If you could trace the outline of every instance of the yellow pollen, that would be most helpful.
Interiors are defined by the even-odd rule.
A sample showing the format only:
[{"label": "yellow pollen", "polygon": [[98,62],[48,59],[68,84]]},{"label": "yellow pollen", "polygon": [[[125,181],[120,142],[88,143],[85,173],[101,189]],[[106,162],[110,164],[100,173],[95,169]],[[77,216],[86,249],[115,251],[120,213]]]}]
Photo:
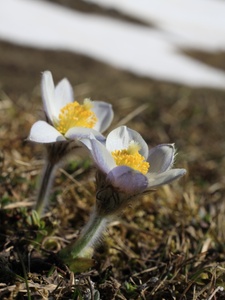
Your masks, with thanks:
[{"label": "yellow pollen", "polygon": [[95,114],[91,109],[92,108],[92,104],[91,100],[87,99],[85,99],[83,104],[80,104],[76,101],[72,103],[70,103],[65,106],[60,110],[58,122],[55,126],[56,129],[63,134],[65,134],[70,128],[74,127],[78,127],[93,128],[97,121],[97,118]]},{"label": "yellow pollen", "polygon": [[140,146],[136,143],[132,142],[128,148],[129,149],[116,150],[111,153],[115,161],[118,166],[124,165],[129,167],[142,173],[142,174],[146,174],[147,173],[150,166],[150,164],[149,163],[145,161],[145,159],[138,151],[140,150]]}]

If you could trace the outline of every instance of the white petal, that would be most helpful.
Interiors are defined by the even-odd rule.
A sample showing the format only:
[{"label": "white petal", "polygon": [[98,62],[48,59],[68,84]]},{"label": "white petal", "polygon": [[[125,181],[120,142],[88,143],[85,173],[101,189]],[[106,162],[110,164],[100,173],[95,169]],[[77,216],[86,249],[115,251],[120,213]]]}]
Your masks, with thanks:
[{"label": "white petal", "polygon": [[97,101],[93,101],[93,106],[92,110],[96,115],[98,120],[94,127],[94,129],[100,132],[104,132],[110,125],[113,119],[114,114],[112,109],[112,105],[105,102]]},{"label": "white petal", "polygon": [[80,140],[80,143],[84,145],[85,147],[86,145],[86,147],[90,152],[91,154],[92,152],[91,153],[92,149],[92,146],[91,141],[88,137],[87,139],[84,139]]},{"label": "white petal", "polygon": [[66,133],[65,136],[70,139],[86,139],[91,138],[99,140],[101,142],[105,142],[105,138],[102,134],[97,131],[93,129],[81,127],[72,127],[74,128],[70,128]]},{"label": "white petal", "polygon": [[185,169],[172,169],[163,173],[157,174],[149,173],[147,174],[148,182],[148,189],[153,188],[167,184],[175,180],[184,175],[185,175],[186,171]]},{"label": "white petal", "polygon": [[[103,172],[107,174],[112,169],[116,166],[116,164],[113,158],[109,152],[107,150],[103,144],[102,144],[98,141],[94,139],[91,139],[90,142],[87,143],[87,146],[90,151],[92,157],[95,163],[99,169]],[[84,140],[80,140],[81,143],[86,144],[86,141]]]},{"label": "white petal", "polygon": [[54,102],[55,108],[57,112],[57,115],[59,115],[60,111],[65,105],[74,101],[73,89],[68,79],[64,78],[58,83],[55,89],[55,95]]},{"label": "white petal", "polygon": [[43,71],[41,83],[42,98],[44,109],[47,115],[47,116],[53,124],[53,120],[58,117],[57,112],[54,105],[54,96],[55,92],[54,91],[55,89],[53,80],[52,75],[50,71],[45,71],[44,73]]},{"label": "white petal", "polygon": [[172,167],[174,161],[174,157],[175,151],[174,144],[162,144],[150,149],[149,154],[149,156],[147,160],[150,164],[150,173],[160,173],[164,172]]},{"label": "white petal", "polygon": [[28,140],[39,143],[51,143],[59,141],[64,141],[66,140],[63,135],[59,132],[53,127],[46,122],[44,121],[36,121],[38,122],[34,123],[30,131],[30,136],[29,134]]},{"label": "white petal", "polygon": [[110,132],[107,138],[106,143],[106,148],[111,152],[117,150],[127,149],[132,141],[133,141],[139,144],[141,148],[138,152],[147,159],[148,155],[148,147],[146,143],[139,133],[125,126],[122,126]]},{"label": "white petal", "polygon": [[146,177],[141,173],[130,168],[126,166],[118,166],[111,170],[107,176],[107,179],[113,186],[130,195],[134,195],[138,194],[142,192],[146,189],[148,185],[148,181]]}]

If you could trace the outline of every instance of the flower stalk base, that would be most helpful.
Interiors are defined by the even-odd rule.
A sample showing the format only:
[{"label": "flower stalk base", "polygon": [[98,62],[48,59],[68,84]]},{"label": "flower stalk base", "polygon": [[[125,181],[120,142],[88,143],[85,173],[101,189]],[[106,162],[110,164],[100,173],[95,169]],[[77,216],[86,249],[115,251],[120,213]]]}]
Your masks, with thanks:
[{"label": "flower stalk base", "polygon": [[39,216],[43,215],[44,211],[47,206],[49,198],[49,194],[52,186],[55,175],[56,170],[59,164],[66,155],[67,155],[78,147],[77,145],[71,142],[61,142],[50,144],[46,144],[47,155],[46,160],[46,165],[44,166],[42,174],[39,185],[38,193],[35,206],[34,207]]},{"label": "flower stalk base", "polygon": [[51,188],[55,172],[56,166],[56,164],[49,162],[47,162],[43,170],[43,173],[41,179],[35,206],[34,208],[40,217],[44,213],[44,209],[46,206],[48,201],[50,189]]},{"label": "flower stalk base", "polygon": [[99,216],[96,212],[95,210],[89,221],[83,229],[78,239],[73,242],[63,249],[58,253],[59,257],[66,263],[70,262],[71,261],[76,258],[87,259],[91,258],[92,254],[97,242],[98,242],[102,235],[105,229],[108,222],[107,218]]}]

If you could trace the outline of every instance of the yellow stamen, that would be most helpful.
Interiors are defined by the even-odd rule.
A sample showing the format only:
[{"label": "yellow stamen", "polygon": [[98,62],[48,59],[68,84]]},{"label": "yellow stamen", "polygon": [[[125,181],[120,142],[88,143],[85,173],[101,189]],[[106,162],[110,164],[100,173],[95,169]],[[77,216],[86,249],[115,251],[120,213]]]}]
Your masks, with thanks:
[{"label": "yellow stamen", "polygon": [[63,107],[60,112],[58,121],[56,125],[55,126],[56,129],[63,134],[65,134],[70,128],[74,127],[78,127],[93,128],[97,121],[97,118],[95,114],[91,109],[92,108],[92,104],[91,100],[87,99],[85,99],[83,104],[80,104],[77,102],[70,103]]},{"label": "yellow stamen", "polygon": [[137,143],[133,142],[131,142],[131,143],[128,148],[129,149],[116,150],[111,153],[115,161],[118,166],[124,165],[129,167],[142,173],[145,174],[147,173],[150,166],[151,165],[147,162],[146,162],[144,157],[140,154],[139,153],[140,147]]}]

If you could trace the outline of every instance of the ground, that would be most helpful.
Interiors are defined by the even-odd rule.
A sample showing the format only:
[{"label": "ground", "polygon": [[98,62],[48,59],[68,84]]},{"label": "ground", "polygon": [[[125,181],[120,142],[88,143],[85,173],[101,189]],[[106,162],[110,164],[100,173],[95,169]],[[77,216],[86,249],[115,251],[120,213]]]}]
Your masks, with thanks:
[{"label": "ground", "polygon": [[[167,299],[225,299],[225,228],[224,223],[225,201],[225,140],[224,136],[225,120],[225,91],[202,88],[194,88],[138,77],[78,54],[31,49],[0,42],[0,117],[1,121],[0,138],[1,144],[0,155],[0,299],[7,299]],[[175,143],[177,151],[175,167],[187,169],[187,174],[180,180],[141,197],[109,226],[104,238],[93,255],[93,266],[81,272],[74,272],[57,258],[57,252],[70,241],[78,237],[81,227],[86,223],[95,200],[95,169],[87,155],[79,152],[68,160],[58,171],[51,194],[50,206],[44,218],[40,220],[32,211],[38,178],[44,162],[44,147],[25,140],[33,123],[40,118],[42,107],[40,88],[41,71],[51,69],[56,83],[63,77],[67,77],[73,85],[77,100],[87,98],[111,102],[116,115],[110,130],[122,123],[138,131],[144,138],[150,147],[163,143]],[[214,55],[192,52],[191,55],[224,69],[225,54],[221,53]]]}]

